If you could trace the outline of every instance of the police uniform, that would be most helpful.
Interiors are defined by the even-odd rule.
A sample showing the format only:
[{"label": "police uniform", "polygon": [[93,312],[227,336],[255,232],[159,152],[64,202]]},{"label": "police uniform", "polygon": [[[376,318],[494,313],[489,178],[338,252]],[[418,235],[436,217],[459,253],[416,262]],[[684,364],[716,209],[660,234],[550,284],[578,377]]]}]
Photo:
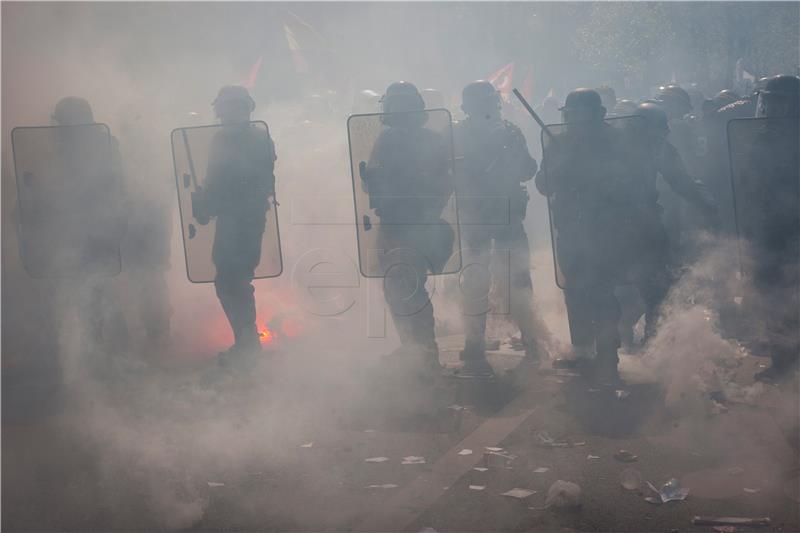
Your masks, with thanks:
[{"label": "police uniform", "polygon": [[225,125],[212,139],[204,190],[208,215],[217,217],[211,258],[216,268],[215,287],[217,295],[233,330],[236,348],[254,349],[259,346],[256,318],[253,278],[261,256],[261,246],[269,203],[268,199],[275,191],[274,163],[277,158],[272,140],[268,132],[252,127],[249,122]]},{"label": "police uniform", "polygon": [[466,266],[463,276],[464,291],[463,310],[466,329],[466,341],[462,359],[484,357],[486,323],[489,306],[488,298],[491,279],[491,253],[494,248],[495,260],[506,268],[498,275],[510,277],[507,286],[511,316],[520,329],[522,341],[530,355],[535,353],[532,304],[532,282],[530,272],[530,253],[528,239],[523,225],[528,201],[528,194],[524,184],[536,174],[537,164],[528,151],[526,141],[520,129],[510,122],[500,119],[491,121],[471,117],[455,125],[454,132],[459,155],[457,171],[460,217],[464,242],[464,258]]}]

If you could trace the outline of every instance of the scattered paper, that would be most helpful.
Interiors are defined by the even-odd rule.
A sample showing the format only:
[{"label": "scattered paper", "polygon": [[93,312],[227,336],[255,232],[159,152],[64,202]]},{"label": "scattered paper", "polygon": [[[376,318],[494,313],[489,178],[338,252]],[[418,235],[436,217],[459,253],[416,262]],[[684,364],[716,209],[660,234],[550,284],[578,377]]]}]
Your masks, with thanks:
[{"label": "scattered paper", "polygon": [[744,489],[743,487],[744,492],[750,494],[755,494],[761,491],[757,488],[749,488],[745,487]]},{"label": "scattered paper", "polygon": [[470,455],[474,452],[470,449],[463,449],[457,453],[459,454],[457,455]]},{"label": "scattered paper", "polygon": [[587,456],[587,460],[593,460],[601,458],[599,457],[601,456],[590,455],[592,454],[588,455]]},{"label": "scattered paper", "polygon": [[369,458],[365,459],[365,462],[374,463],[380,463],[390,460],[386,457],[371,457],[373,458]]},{"label": "scattered paper", "polygon": [[219,482],[214,482],[211,481],[207,482],[207,485],[212,488],[220,487],[224,487],[225,485],[225,483]]},{"label": "scattered paper", "polygon": [[468,408],[466,407],[461,405],[455,404],[447,407],[449,409],[457,411],[465,410]]},{"label": "scattered paper", "polygon": [[522,499],[526,498],[536,493],[537,491],[530,490],[519,488],[515,488],[501,494],[503,496],[514,497],[512,498]]},{"label": "scattered paper", "polygon": [[408,456],[403,458],[401,465],[421,464],[425,464],[426,462],[425,458],[420,456]]},{"label": "scattered paper", "polygon": [[550,470],[546,467],[539,467],[532,471],[535,473],[544,473]]},{"label": "scattered paper", "polygon": [[492,452],[499,452],[503,451],[503,448],[495,447],[485,447],[486,450]]},{"label": "scattered paper", "polygon": [[472,490],[481,491],[485,489],[487,487],[480,485],[469,485],[469,489]]},{"label": "scattered paper", "polygon": [[615,397],[620,400],[624,400],[630,396],[630,392],[625,390],[619,389],[615,391]]},{"label": "scattered paper", "polygon": [[399,486],[395,484],[371,484],[373,485],[369,485],[365,488],[372,489],[389,489],[396,488]]},{"label": "scattered paper", "polygon": [[313,442],[310,442],[300,445],[301,448],[310,448],[312,447],[314,443]]},{"label": "scattered paper", "polygon": [[539,445],[543,447],[574,447],[587,445],[585,441],[580,441],[576,442],[571,440],[557,441],[551,437],[546,431],[541,431],[536,434],[536,436]]},{"label": "scattered paper", "polygon": [[475,467],[472,469],[481,472],[485,472],[489,470],[488,468],[484,467]]},{"label": "scattered paper", "polygon": [[635,462],[638,460],[638,456],[627,450],[620,450],[615,453],[613,457],[617,460],[622,462],[629,463]]}]

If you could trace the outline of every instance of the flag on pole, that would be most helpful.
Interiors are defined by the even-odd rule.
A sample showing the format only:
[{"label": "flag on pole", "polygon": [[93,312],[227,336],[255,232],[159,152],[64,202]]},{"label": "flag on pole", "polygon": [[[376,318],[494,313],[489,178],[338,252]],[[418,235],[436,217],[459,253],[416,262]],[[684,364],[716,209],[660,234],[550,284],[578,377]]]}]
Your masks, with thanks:
[{"label": "flag on pole", "polygon": [[243,84],[247,89],[252,91],[255,86],[257,79],[263,60],[263,55],[256,60],[256,61],[251,67]]},{"label": "flag on pole", "polygon": [[510,62],[488,77],[487,79],[503,97],[507,100],[513,88],[514,62]]}]

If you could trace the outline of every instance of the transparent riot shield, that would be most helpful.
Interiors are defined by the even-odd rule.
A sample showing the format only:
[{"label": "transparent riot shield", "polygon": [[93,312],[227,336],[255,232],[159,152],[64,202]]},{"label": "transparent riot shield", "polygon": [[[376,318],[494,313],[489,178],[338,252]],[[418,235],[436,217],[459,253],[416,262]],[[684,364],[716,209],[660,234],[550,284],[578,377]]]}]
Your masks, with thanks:
[{"label": "transparent riot shield", "polygon": [[360,270],[364,277],[384,277],[389,268],[400,264],[413,265],[433,275],[455,273],[461,269],[460,241],[453,161],[452,119],[448,110],[434,109],[423,112],[351,115],[347,121],[356,221]]},{"label": "transparent riot shield", "polygon": [[274,150],[266,122],[257,121],[244,124],[200,126],[174,129],[171,135],[172,150],[188,280],[195,283],[212,282],[220,270],[232,270],[249,276],[252,270],[254,279],[280,276],[283,267],[278,223],[277,204],[272,193]]},{"label": "transparent riot shield", "polygon": [[90,275],[113,276],[121,271],[120,240],[123,221],[122,210],[122,180],[118,148],[105,124],[45,127],[19,127],[12,130],[12,147],[17,186],[19,246],[24,266],[31,277],[63,277],[78,278]]},{"label": "transparent riot shield", "polygon": [[583,124],[555,124],[542,131],[543,160],[537,185],[546,191],[556,282],[561,289],[593,286],[606,283],[625,284],[633,275],[631,267],[637,259],[637,251],[645,249],[647,234],[641,228],[637,201],[645,194],[646,181],[652,169],[646,144],[645,125],[641,117],[632,116],[606,119],[602,125],[596,127]]},{"label": "transparent riot shield", "polygon": [[799,253],[797,240],[800,208],[798,197],[800,186],[800,169],[798,165],[800,150],[800,126],[796,118],[748,118],[731,120],[727,127],[728,144],[735,219],[740,246],[740,264],[743,274],[752,275],[753,255],[745,252],[746,247],[752,252],[763,252],[784,254],[792,261],[796,261]]}]

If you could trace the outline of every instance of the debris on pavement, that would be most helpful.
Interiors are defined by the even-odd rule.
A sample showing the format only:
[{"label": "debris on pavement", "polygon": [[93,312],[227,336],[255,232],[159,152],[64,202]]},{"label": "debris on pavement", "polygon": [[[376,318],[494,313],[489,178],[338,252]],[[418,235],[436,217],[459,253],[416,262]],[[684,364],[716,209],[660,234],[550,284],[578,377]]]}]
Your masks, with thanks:
[{"label": "debris on pavement", "polygon": [[460,405],[456,404],[454,404],[449,406],[448,405],[447,409],[458,411],[466,410],[469,409],[465,406]]},{"label": "debris on pavement", "polygon": [[366,487],[366,488],[371,489],[389,489],[396,488],[399,486],[396,484],[371,484]]},{"label": "debris on pavement", "polygon": [[746,493],[751,494],[755,494],[760,492],[760,489],[756,488],[750,488],[744,487],[743,490]]},{"label": "debris on pavement", "polygon": [[502,452],[503,450],[503,448],[497,447],[485,447],[486,450],[490,452]]},{"label": "debris on pavement", "polygon": [[470,455],[474,452],[470,449],[463,449],[458,452],[458,455]]},{"label": "debris on pavement", "polygon": [[746,517],[721,517],[695,516],[692,520],[692,524],[697,525],[732,525],[755,526],[769,526],[771,522],[769,517],[748,518]]},{"label": "debris on pavement", "polygon": [[535,469],[532,471],[535,473],[544,473],[549,471],[550,469],[547,467],[539,467]]},{"label": "debris on pavement", "polygon": [[509,465],[507,464],[515,459],[517,456],[504,451],[496,452],[490,451],[483,454],[483,463],[485,467],[489,467],[493,466],[502,467]]},{"label": "debris on pavement", "polygon": [[425,458],[420,456],[408,456],[403,458],[401,465],[425,464],[426,462]]},{"label": "debris on pavement", "polygon": [[736,476],[740,475],[744,472],[743,468],[736,466],[738,467],[732,467],[728,469],[727,468],[727,473],[732,476]]},{"label": "debris on pavement", "polygon": [[481,491],[483,490],[487,487],[483,485],[469,485],[469,488],[470,490]]},{"label": "debris on pavement", "polygon": [[484,467],[475,467],[472,469],[481,472],[485,472],[489,470],[488,468]]},{"label": "debris on pavement", "polygon": [[300,447],[303,448],[309,448],[313,447],[314,442],[307,442],[309,443],[301,444]]},{"label": "debris on pavement", "polygon": [[638,470],[631,467],[628,467],[623,470],[620,475],[620,482],[623,488],[632,491],[637,490],[641,487],[642,481],[642,475]]},{"label": "debris on pavement", "polygon": [[620,400],[624,400],[630,396],[630,392],[626,390],[621,389],[617,389],[616,391],[615,389],[615,397]]},{"label": "debris on pavement", "polygon": [[581,489],[579,485],[575,483],[561,480],[558,480],[550,486],[545,502],[545,507],[568,508],[575,508],[581,506]]},{"label": "debris on pavement", "polygon": [[600,456],[597,456],[589,454],[588,456],[587,454],[587,460],[593,460],[600,459]]},{"label": "debris on pavement", "polygon": [[369,458],[365,459],[365,462],[374,463],[380,463],[390,460],[386,457],[371,457],[373,458]]},{"label": "debris on pavement", "polygon": [[627,450],[621,449],[612,456],[616,459],[621,462],[630,463],[638,461],[638,456]]},{"label": "debris on pavement", "polygon": [[587,445],[585,441],[580,441],[576,442],[571,440],[557,441],[551,437],[546,431],[540,431],[536,433],[538,445],[544,447],[574,447]]},{"label": "debris on pavement", "polygon": [[515,488],[501,494],[501,496],[505,496],[520,499],[524,499],[536,493],[537,491],[519,488]]},{"label": "debris on pavement", "polygon": [[677,479],[672,478],[663,485],[660,489],[656,489],[652,483],[647,482],[648,487],[657,494],[659,495],[660,502],[658,501],[652,501],[648,498],[644,498],[651,503],[666,503],[672,501],[680,501],[685,500],[689,493],[689,489],[681,486]]},{"label": "debris on pavement", "polygon": [[224,487],[226,483],[209,481],[210,482],[207,482],[208,487],[214,488],[219,487]]}]

